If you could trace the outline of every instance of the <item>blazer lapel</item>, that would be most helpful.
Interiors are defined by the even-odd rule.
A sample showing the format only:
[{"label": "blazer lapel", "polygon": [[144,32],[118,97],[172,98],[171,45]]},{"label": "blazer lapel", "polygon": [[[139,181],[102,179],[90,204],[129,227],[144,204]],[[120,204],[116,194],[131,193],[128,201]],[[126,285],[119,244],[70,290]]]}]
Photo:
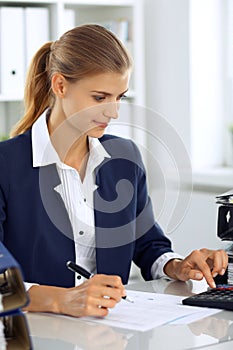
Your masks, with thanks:
[{"label": "blazer lapel", "polygon": [[73,231],[71,223],[66,209],[63,201],[60,195],[54,188],[62,183],[61,182],[55,164],[45,166],[41,167],[39,171],[39,180],[41,197],[43,202],[44,207],[50,219],[57,228],[66,236],[71,239],[73,239]]}]

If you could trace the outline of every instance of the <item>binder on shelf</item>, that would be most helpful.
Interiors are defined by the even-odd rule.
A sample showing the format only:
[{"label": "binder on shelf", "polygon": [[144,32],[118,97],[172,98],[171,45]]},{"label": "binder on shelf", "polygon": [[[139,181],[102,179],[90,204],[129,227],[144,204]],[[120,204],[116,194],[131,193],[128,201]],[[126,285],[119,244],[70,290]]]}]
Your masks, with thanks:
[{"label": "binder on shelf", "polygon": [[0,336],[0,349],[13,350],[32,350],[32,346],[29,334],[28,326],[25,315],[19,311],[15,314],[6,315],[1,317],[0,318],[1,331]]},{"label": "binder on shelf", "polygon": [[98,23],[103,26],[107,29],[111,31],[121,40],[124,45],[128,46],[128,45],[130,42],[130,24],[128,20],[126,19],[121,19],[117,20],[112,20],[100,22]]},{"label": "binder on shelf", "polygon": [[26,71],[28,67],[31,60],[33,56],[40,47],[49,40],[50,36],[49,29],[49,12],[48,8],[44,7],[28,7],[24,9],[25,36],[25,41]]},{"label": "binder on shelf", "polygon": [[29,300],[24,286],[22,274],[20,266],[4,245],[0,241],[0,292],[2,299],[2,307],[0,310],[0,316],[14,312],[19,309],[27,305]]},{"label": "binder on shelf", "polygon": [[15,96],[23,96],[24,80],[25,73],[24,56],[24,32],[23,9],[22,7],[6,7],[2,6],[4,7],[0,7],[0,48],[1,46],[0,55],[0,94],[5,96],[9,96],[12,98]]},{"label": "binder on shelf", "polygon": [[129,21],[125,19],[122,19],[118,21],[117,26],[117,35],[121,41],[122,41],[124,45],[126,45],[130,38],[129,37]]},{"label": "binder on shelf", "polygon": [[4,245],[0,241],[0,345],[3,345],[0,349],[15,350],[15,349],[20,350],[32,349],[29,333],[27,322],[25,316],[21,311],[22,307],[26,306],[29,300],[25,288],[21,269],[18,263]]},{"label": "binder on shelf", "polygon": [[64,21],[63,19],[61,34],[62,34],[71,29],[75,27],[75,11],[72,9],[65,9],[63,14],[64,16]]}]

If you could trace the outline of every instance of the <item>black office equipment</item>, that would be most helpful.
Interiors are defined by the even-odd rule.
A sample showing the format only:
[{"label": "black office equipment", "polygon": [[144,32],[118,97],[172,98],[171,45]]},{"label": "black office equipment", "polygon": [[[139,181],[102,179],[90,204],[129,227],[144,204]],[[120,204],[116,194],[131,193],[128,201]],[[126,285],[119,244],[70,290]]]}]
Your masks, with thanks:
[{"label": "black office equipment", "polygon": [[[216,285],[221,285],[217,288],[211,289],[201,293],[193,295],[187,298],[183,299],[182,303],[185,305],[206,307],[224,309],[229,310],[233,310],[233,244],[231,244],[225,249],[228,255],[228,266],[224,275],[218,275],[214,278]],[[218,212],[217,225],[217,236],[223,241],[233,241],[233,190],[232,190],[216,197],[216,203],[219,204]]]},{"label": "black office equipment", "polygon": [[[222,241],[229,242],[233,242],[233,190],[232,190],[216,197],[216,203],[219,204],[218,212],[217,225],[217,235]],[[230,244],[226,250],[228,257],[228,267],[226,272],[224,276],[218,276],[215,280],[216,284],[224,284],[233,285],[233,244]]]},{"label": "black office equipment", "polygon": [[233,310],[233,286],[228,286],[230,287],[222,287],[211,289],[207,291],[197,294],[191,296],[182,300],[182,303],[185,305],[195,306],[206,307],[222,309],[229,310]]},{"label": "black office equipment", "polygon": [[230,191],[216,197],[216,203],[220,205],[218,210],[217,229],[217,235],[221,240],[228,241],[233,241],[233,195],[232,191]]}]

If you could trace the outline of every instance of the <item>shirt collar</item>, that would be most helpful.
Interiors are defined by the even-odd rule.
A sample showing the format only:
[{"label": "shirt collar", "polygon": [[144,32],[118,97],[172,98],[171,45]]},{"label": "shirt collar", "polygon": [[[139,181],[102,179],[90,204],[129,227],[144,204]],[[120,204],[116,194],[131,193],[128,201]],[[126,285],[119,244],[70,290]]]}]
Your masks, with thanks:
[{"label": "shirt collar", "polygon": [[[47,116],[48,110],[46,110],[35,122],[32,127],[32,149],[33,163],[33,167],[37,167],[49,165],[54,163],[58,165],[64,169],[64,163],[62,163],[56,151],[51,142],[47,126]],[[110,154],[107,152],[101,143],[97,138],[93,138],[89,137],[89,143],[90,155],[89,160],[93,168],[97,166],[104,158],[111,158]]]}]

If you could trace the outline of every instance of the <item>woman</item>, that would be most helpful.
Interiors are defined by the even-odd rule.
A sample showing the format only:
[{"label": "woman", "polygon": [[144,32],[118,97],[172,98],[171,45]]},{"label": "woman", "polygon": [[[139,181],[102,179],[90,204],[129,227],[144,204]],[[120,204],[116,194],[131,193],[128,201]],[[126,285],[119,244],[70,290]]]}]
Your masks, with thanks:
[{"label": "woman", "polygon": [[[31,302],[27,307],[27,311],[45,311],[78,316],[90,315],[105,316],[126,293],[123,284],[127,284],[132,259],[140,267],[143,277],[148,280],[165,275],[178,280],[199,279],[205,277],[210,286],[214,287],[214,276],[224,273],[227,266],[226,252],[203,249],[192,253],[184,260],[172,251],[170,241],[166,238],[153,217],[150,200],[147,193],[145,173],[139,152],[132,141],[104,134],[105,129],[112,118],[117,118],[120,101],[127,91],[132,63],[130,57],[121,43],[112,33],[98,25],[84,25],[66,32],[58,41],[47,43],[34,55],[27,77],[25,96],[26,113],[12,132],[13,138],[0,144],[0,225],[1,239],[22,266]],[[75,284],[75,277],[66,267],[67,260],[72,260],[96,275],[92,279]]]}]

